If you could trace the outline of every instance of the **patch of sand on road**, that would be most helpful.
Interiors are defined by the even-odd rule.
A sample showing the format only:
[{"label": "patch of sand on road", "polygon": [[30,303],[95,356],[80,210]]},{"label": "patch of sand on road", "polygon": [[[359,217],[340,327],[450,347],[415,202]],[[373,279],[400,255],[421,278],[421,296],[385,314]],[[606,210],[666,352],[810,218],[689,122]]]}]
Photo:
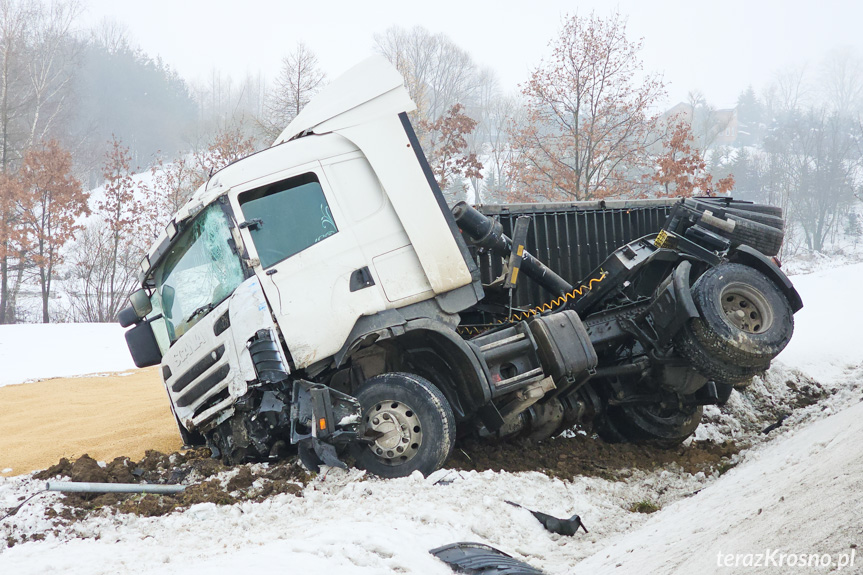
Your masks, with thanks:
[{"label": "patch of sand on road", "polygon": [[98,461],[109,461],[118,456],[140,459],[149,448],[168,453],[181,449],[182,441],[167,396],[156,367],[117,374],[52,379],[24,384],[0,387],[0,476],[18,475],[49,467],[63,457],[78,457],[86,453]]}]

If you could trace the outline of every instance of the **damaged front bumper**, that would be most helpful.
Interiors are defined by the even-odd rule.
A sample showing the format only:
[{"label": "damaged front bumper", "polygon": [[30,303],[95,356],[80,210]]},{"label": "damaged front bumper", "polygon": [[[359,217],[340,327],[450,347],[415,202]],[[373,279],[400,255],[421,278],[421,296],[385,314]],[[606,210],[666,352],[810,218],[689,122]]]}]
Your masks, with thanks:
[{"label": "damaged front bumper", "polygon": [[334,390],[324,385],[302,380],[294,380],[293,385],[290,416],[291,424],[291,443],[297,445],[300,459],[305,466],[312,471],[317,472],[321,464],[336,467],[346,468],[345,464],[339,459],[338,454],[350,443],[358,440],[361,421],[361,408],[359,402],[353,397]]}]

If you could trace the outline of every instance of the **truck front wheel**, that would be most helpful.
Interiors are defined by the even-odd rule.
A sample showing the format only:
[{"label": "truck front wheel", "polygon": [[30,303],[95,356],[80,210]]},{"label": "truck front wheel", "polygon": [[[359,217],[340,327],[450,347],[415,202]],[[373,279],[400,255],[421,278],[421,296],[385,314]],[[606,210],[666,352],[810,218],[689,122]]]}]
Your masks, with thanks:
[{"label": "truck front wheel", "polygon": [[407,373],[387,373],[370,378],[359,389],[355,395],[362,407],[364,434],[369,443],[354,444],[352,450],[358,466],[376,475],[387,478],[404,477],[418,470],[425,476],[440,468],[449,456],[453,448],[456,434],[455,418],[448,402],[439,389],[422,377]]}]

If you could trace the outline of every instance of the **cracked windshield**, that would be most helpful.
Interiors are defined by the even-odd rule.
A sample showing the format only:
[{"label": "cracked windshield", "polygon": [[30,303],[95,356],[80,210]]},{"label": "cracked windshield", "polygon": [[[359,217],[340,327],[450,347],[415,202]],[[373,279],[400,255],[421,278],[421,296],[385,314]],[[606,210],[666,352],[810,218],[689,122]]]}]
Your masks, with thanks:
[{"label": "cracked windshield", "polygon": [[207,208],[180,237],[165,260],[157,268],[153,276],[156,288],[152,296],[154,314],[161,312],[164,318],[164,330],[157,330],[157,337],[161,345],[166,338],[173,343],[203,316],[230,295],[243,280],[243,273],[239,259],[228,242],[232,239],[229,222],[220,204],[214,204]]}]

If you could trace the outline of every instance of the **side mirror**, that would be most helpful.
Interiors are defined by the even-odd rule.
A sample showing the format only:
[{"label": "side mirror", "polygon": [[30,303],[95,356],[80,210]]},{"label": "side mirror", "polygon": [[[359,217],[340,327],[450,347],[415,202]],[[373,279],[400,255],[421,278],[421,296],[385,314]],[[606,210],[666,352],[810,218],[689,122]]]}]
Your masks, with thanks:
[{"label": "side mirror", "polygon": [[128,306],[120,311],[117,316],[117,320],[121,327],[125,328],[140,322],[140,318],[138,318],[136,312],[132,306]]},{"label": "side mirror", "polygon": [[142,289],[134,292],[130,295],[130,303],[138,318],[145,318],[152,310],[152,304],[146,290]]},{"label": "side mirror", "polygon": [[129,299],[131,305],[125,308],[118,313],[117,318],[121,326],[125,328],[134,324],[138,324],[143,319],[152,311],[152,304],[145,290],[142,289],[132,293]]},{"label": "side mirror", "polygon": [[141,322],[133,328],[129,330],[125,333],[126,342],[132,356],[134,362],[137,367],[146,367],[154,365],[158,365],[161,361],[162,356],[150,322]]},{"label": "side mirror", "polygon": [[162,307],[162,312],[165,318],[172,319],[173,307],[175,292],[175,290],[172,286],[166,285],[162,287],[161,295]]}]

